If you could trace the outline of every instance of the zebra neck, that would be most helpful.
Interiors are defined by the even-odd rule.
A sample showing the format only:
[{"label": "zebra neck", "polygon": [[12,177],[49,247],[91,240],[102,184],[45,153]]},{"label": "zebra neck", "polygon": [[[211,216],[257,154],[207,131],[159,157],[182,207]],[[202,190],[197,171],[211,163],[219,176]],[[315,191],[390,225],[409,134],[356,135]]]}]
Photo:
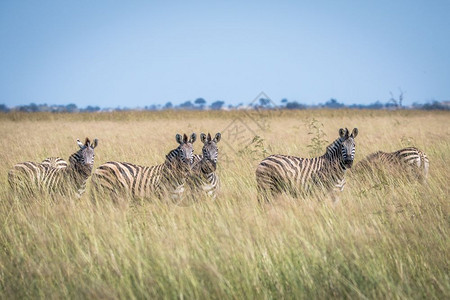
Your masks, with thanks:
[{"label": "zebra neck", "polygon": [[200,162],[200,169],[202,174],[206,177],[216,171],[216,163],[213,162],[208,159],[204,158],[202,158],[202,160]]},{"label": "zebra neck", "polygon": [[171,162],[171,163],[175,161],[179,154],[179,148],[178,148],[171,150],[166,156],[166,162]]},{"label": "zebra neck", "polygon": [[163,166],[163,170],[162,171],[164,180],[166,185],[174,187],[177,187],[183,184],[184,184],[184,179],[186,175],[184,171],[179,168],[175,162],[173,162],[166,160],[164,164],[161,166]]},{"label": "zebra neck", "polygon": [[68,174],[67,178],[71,178],[70,179],[75,185],[77,189],[83,188],[85,186],[88,179],[92,172],[92,168],[84,165],[79,162],[79,152],[72,154],[69,159],[69,166],[66,168],[62,170]]},{"label": "zebra neck", "polygon": [[168,177],[172,178],[172,181],[178,181],[178,178],[182,176],[184,172],[181,169],[180,162],[179,158],[178,160],[180,150],[181,149],[177,148],[172,150],[166,155],[166,159],[164,163],[165,171]]},{"label": "zebra neck", "polygon": [[166,159],[166,160],[163,165],[164,166],[164,170],[163,172],[168,176],[173,178],[177,178],[183,174],[184,173],[180,164],[176,159],[172,160]]},{"label": "zebra neck", "polygon": [[340,137],[328,146],[326,152],[323,156],[329,163],[329,167],[331,167],[335,172],[340,173],[345,173],[346,169],[342,156],[341,146],[342,146],[343,141]]},{"label": "zebra neck", "polygon": [[364,165],[367,165],[373,162],[378,161],[388,161],[390,156],[391,157],[392,157],[394,153],[387,153],[382,151],[378,151],[369,155],[362,161],[360,162]]}]

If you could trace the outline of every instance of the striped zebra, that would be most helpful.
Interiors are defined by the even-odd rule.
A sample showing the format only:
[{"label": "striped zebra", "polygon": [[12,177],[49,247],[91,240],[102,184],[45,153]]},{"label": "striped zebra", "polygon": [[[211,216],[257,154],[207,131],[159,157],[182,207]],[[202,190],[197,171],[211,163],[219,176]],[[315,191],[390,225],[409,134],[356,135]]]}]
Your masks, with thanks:
[{"label": "striped zebra", "polygon": [[[293,197],[297,197],[301,194],[311,193],[317,187],[328,192],[335,190],[343,191],[345,184],[345,173],[347,169],[352,167],[355,154],[355,143],[354,139],[358,133],[358,129],[355,127],[350,135],[348,129],[339,129],[339,137],[327,147],[325,154],[319,157],[311,158],[302,158],[293,156],[281,155],[272,155],[261,161],[256,170],[256,177],[259,202],[267,201],[283,192],[290,193]],[[332,200],[337,200],[334,196]]]},{"label": "striped zebra", "polygon": [[68,165],[68,163],[63,159],[59,157],[51,157],[44,159],[41,163],[41,165],[47,168],[66,168]]},{"label": "striped zebra", "polygon": [[371,154],[355,165],[355,171],[358,172],[364,170],[368,170],[372,171],[380,167],[391,167],[407,175],[411,175],[423,182],[427,179],[429,168],[429,160],[426,154],[422,151],[415,147],[408,147],[390,153],[379,151]]},{"label": "striped zebra", "polygon": [[43,192],[51,195],[58,194],[64,196],[74,196],[81,197],[85,190],[87,181],[92,172],[94,161],[94,149],[99,144],[96,138],[92,144],[87,137],[84,144],[77,140],[77,143],[80,149],[69,157],[69,166],[63,167],[61,160],[53,159],[45,159],[43,163],[25,162],[17,164],[9,171],[8,178],[9,183],[12,189],[17,192],[29,193],[33,195],[37,192]]},{"label": "striped zebra", "polygon": [[190,176],[188,181],[191,191],[201,191],[205,193],[213,199],[216,199],[216,192],[219,186],[219,177],[216,172],[218,156],[218,149],[217,144],[221,138],[221,134],[217,133],[213,139],[210,133],[207,135],[201,132],[200,139],[203,144],[202,155],[198,155],[194,154],[194,161],[192,169],[192,175]]},{"label": "striped zebra", "polygon": [[197,138],[194,132],[190,138],[185,134],[182,137],[179,133],[175,136],[179,146],[167,154],[163,164],[148,167],[125,162],[110,161],[98,167],[94,172],[92,180],[94,189],[96,193],[106,192],[114,201],[120,196],[128,196],[132,198],[148,198],[154,195],[160,198],[168,194],[175,200],[179,200],[183,197],[185,179],[190,171],[193,161],[193,144]]}]

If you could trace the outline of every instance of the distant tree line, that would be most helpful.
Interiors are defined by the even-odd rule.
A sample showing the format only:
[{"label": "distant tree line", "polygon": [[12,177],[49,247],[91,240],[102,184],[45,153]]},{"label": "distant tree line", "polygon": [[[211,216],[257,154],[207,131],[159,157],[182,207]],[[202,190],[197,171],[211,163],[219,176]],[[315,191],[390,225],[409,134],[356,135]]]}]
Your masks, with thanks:
[{"label": "distant tree line", "polygon": [[346,108],[353,109],[372,109],[376,110],[385,109],[391,110],[398,109],[412,109],[435,110],[450,110],[450,101],[434,101],[423,104],[414,103],[410,106],[403,106],[403,95],[401,94],[398,101],[392,97],[385,103],[378,101],[368,104],[356,104],[346,105],[333,98],[324,103],[320,103],[316,105],[309,105],[294,101],[290,101],[287,99],[282,99],[279,104],[274,103],[271,99],[261,98],[248,105],[242,103],[235,105],[226,105],[225,101],[219,100],[214,101],[208,105],[204,98],[198,98],[193,101],[189,100],[177,105],[168,102],[164,105],[154,104],[140,108],[129,108],[125,107],[109,108],[101,108],[98,106],[88,106],[84,108],[80,108],[73,103],[65,105],[52,105],[31,103],[27,105],[22,105],[10,108],[4,104],[0,104],[0,112],[18,111],[23,112],[43,112],[66,113],[89,112],[112,111],[141,110],[225,110],[256,109],[260,110],[277,109],[299,110],[308,109],[342,109]]},{"label": "distant tree line", "polygon": [[101,108],[98,106],[88,106],[84,108],[78,108],[76,104],[71,103],[66,105],[53,105],[41,104],[29,103],[31,104],[18,106],[10,108],[3,104],[0,104],[0,111],[3,112],[15,111],[26,112],[64,112],[68,113],[85,112],[94,112],[101,111]]}]

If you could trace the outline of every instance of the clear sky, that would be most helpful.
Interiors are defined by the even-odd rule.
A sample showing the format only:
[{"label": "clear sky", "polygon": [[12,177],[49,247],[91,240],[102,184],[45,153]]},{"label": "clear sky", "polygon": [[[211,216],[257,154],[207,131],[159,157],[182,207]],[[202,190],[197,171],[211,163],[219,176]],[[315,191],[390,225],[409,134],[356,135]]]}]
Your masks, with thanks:
[{"label": "clear sky", "polygon": [[436,100],[450,100],[450,0],[408,1],[179,1],[54,1],[0,0],[0,103],[12,106],[31,103],[63,104],[74,103],[82,107],[89,105],[134,107],[171,102],[175,104],[202,97],[209,103],[219,99],[234,104],[249,102],[262,91],[277,102],[284,98],[310,104],[324,102],[333,97],[346,104],[388,101],[391,91],[396,95],[403,89],[406,104]]}]

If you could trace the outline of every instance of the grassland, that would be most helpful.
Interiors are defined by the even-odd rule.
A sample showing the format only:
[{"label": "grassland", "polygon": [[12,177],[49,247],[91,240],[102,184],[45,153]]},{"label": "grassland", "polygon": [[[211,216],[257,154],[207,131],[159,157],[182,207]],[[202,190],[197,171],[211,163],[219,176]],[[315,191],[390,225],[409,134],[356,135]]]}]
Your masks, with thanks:
[{"label": "grassland", "polygon": [[[401,111],[343,111],[253,112],[166,112],[161,113],[133,112],[97,114],[1,114],[0,118],[2,149],[0,153],[0,299],[22,298],[233,298],[237,299],[292,298],[410,298],[445,299],[450,297],[449,259],[450,133],[450,114],[443,112]],[[185,208],[154,199],[119,207],[106,202],[97,210],[91,206],[88,192],[80,199],[23,199],[10,194],[7,182],[7,172],[15,163],[28,160],[39,161],[49,156],[67,157],[77,149],[75,138],[99,137],[99,145],[96,149],[96,166],[110,160],[127,161],[145,165],[163,163],[165,153],[176,146],[175,133],[207,132],[223,134],[219,147],[219,167],[222,189],[215,203],[205,199]],[[430,159],[429,181],[425,185],[396,176],[368,179],[357,174],[349,174],[346,187],[336,208],[326,199],[292,199],[284,196],[273,205],[262,208],[256,203],[254,171],[259,161],[268,154],[279,153],[308,157],[315,153],[323,140],[335,140],[339,127],[358,128],[356,161],[376,150],[393,151],[412,144],[425,151]],[[198,154],[202,144],[197,142],[195,148]]]}]

